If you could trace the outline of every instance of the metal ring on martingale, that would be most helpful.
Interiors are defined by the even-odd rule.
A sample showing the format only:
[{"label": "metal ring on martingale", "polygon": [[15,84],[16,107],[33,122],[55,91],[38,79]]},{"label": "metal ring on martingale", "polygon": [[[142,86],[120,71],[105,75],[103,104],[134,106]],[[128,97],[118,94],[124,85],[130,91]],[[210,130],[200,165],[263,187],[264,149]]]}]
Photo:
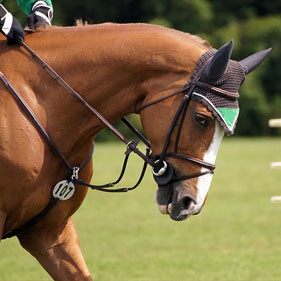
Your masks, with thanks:
[{"label": "metal ring on martingale", "polygon": [[130,145],[134,142],[133,141],[129,141],[126,145],[127,149],[130,149]]}]

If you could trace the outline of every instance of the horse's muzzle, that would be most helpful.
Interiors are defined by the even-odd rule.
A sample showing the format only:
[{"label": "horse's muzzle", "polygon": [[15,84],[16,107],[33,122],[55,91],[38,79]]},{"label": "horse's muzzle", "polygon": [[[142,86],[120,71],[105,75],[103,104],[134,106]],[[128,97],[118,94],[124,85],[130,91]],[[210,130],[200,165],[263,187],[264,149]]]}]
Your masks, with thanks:
[{"label": "horse's muzzle", "polygon": [[156,194],[156,202],[158,205],[159,211],[163,214],[169,214],[171,219],[177,221],[181,221],[186,219],[192,215],[197,215],[200,211],[196,203],[196,199],[191,193],[187,192],[185,188],[182,187],[180,183],[176,182],[172,184],[163,185],[159,187]]}]

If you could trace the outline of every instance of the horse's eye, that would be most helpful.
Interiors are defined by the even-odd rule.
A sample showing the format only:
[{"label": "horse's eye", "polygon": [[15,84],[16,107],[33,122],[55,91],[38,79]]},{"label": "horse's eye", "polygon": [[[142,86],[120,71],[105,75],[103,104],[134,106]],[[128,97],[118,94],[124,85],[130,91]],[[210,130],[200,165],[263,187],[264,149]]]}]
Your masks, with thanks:
[{"label": "horse's eye", "polygon": [[210,121],[208,116],[198,113],[196,113],[195,116],[195,121],[201,126],[205,128],[209,125]]}]

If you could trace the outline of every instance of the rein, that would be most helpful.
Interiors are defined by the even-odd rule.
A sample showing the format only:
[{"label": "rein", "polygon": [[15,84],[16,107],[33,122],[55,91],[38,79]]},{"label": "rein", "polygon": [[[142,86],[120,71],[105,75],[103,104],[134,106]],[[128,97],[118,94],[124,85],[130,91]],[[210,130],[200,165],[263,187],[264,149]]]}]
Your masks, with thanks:
[{"label": "rein", "polygon": [[[70,94],[79,102],[87,108],[112,132],[123,142],[127,145],[127,147],[133,151],[141,157],[145,161],[153,167],[153,162],[145,155],[140,151],[129,141],[110,123],[96,110],[84,99],[60,76],[43,60],[28,46],[23,42],[21,44],[37,63],[55,80]],[[144,143],[150,148],[149,142],[141,135],[142,134],[135,129],[131,131],[141,139],[145,139]],[[128,126],[129,121],[123,121],[124,119],[122,117],[122,121]],[[131,128],[133,127],[131,124]]]}]

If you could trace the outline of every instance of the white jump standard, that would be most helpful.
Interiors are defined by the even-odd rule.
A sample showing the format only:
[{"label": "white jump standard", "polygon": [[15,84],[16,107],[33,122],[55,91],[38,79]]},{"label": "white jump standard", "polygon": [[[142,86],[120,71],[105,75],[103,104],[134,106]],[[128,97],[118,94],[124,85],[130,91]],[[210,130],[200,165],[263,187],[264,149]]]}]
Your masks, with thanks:
[{"label": "white jump standard", "polygon": [[269,123],[269,127],[281,127],[281,119],[270,119],[268,125]]}]

